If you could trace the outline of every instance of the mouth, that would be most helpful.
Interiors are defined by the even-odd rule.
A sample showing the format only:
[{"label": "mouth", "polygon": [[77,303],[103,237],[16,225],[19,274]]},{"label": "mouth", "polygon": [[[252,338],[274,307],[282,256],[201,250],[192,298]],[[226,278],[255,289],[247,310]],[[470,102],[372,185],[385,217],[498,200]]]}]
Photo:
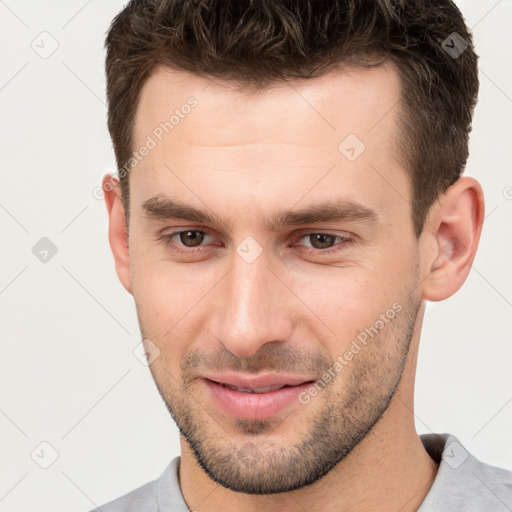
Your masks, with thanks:
[{"label": "mouth", "polygon": [[235,391],[249,393],[266,393],[278,390],[287,387],[293,387],[287,384],[283,385],[271,386],[255,388],[241,387],[236,386],[224,383],[216,382],[221,386]]},{"label": "mouth", "polygon": [[268,419],[295,406],[300,405],[298,398],[299,394],[306,390],[315,381],[309,377],[289,376],[274,374],[256,376],[233,374],[203,376],[202,381],[211,400],[220,411],[232,417],[243,419],[259,420]]}]

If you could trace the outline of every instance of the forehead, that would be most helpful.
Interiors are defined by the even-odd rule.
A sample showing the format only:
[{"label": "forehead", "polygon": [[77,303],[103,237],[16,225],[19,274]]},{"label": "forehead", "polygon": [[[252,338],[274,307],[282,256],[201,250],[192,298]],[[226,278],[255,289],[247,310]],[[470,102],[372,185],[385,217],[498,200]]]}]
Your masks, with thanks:
[{"label": "forehead", "polygon": [[[206,138],[211,144],[226,143],[229,136],[236,135],[237,140],[259,136],[258,141],[273,140],[273,134],[268,128],[272,125],[293,121],[294,128],[287,138],[285,133],[282,138],[295,142],[304,140],[313,143],[324,139],[321,132],[335,132],[339,135],[358,131],[362,139],[384,116],[389,118],[387,125],[391,125],[394,117],[393,112],[388,111],[399,103],[400,83],[397,71],[391,61],[375,68],[344,66],[318,78],[274,82],[260,89],[247,86],[238,86],[232,82],[202,77],[183,71],[173,70],[164,66],[157,67],[142,88],[136,114],[135,143],[139,143],[161,123],[169,120],[174,112],[179,118],[180,123],[173,120],[173,135],[180,133],[189,137],[191,143],[204,143]],[[181,109],[192,97],[198,102],[192,116],[198,121],[204,122],[201,131],[185,131]],[[236,127],[243,128],[242,134],[234,131]]]},{"label": "forehead", "polygon": [[396,159],[396,121],[400,96],[400,83],[397,71],[390,62],[376,68],[344,67],[317,78],[275,83],[261,89],[236,87],[232,84],[162,67],[156,69],[143,86],[137,110],[133,148],[137,150],[151,141],[151,148],[131,172],[130,187],[142,201],[158,193],[185,193],[199,206],[196,198],[207,193],[219,197],[219,206],[226,197],[246,209],[248,195],[259,200],[258,207],[290,197],[290,206],[310,188],[309,196],[313,201],[315,196],[331,199],[343,192],[356,196],[366,190],[369,199],[379,203],[386,181],[403,197],[409,196],[409,186]]}]

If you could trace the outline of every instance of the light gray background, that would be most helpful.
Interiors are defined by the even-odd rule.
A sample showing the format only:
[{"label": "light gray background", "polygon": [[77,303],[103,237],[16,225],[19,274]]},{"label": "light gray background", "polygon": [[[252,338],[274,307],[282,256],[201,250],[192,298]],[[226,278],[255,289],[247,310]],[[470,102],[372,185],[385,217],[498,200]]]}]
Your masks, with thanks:
[{"label": "light gray background", "polygon": [[[0,273],[1,349],[0,368],[0,510],[12,512],[83,511],[113,499],[158,476],[179,450],[177,430],[157,392],[148,370],[132,353],[140,340],[133,301],[117,281],[108,242],[106,208],[93,194],[103,175],[116,168],[106,123],[103,40],[109,23],[125,2],[117,0],[59,1],[0,0],[0,35],[3,62],[0,70],[1,148],[0,224],[2,245]],[[462,290],[449,300],[428,305],[419,360],[416,399],[417,427],[420,432],[452,432],[472,453],[489,463],[512,469],[512,382],[510,378],[512,314],[511,271],[512,176],[510,172],[512,131],[511,0],[457,2],[473,30],[480,61],[481,91],[474,122],[467,173],[481,181],[486,195],[487,217],[475,266]],[[58,253],[45,264],[35,257],[31,248],[44,236],[57,245]],[[59,44],[57,50],[44,60],[30,46],[39,44],[39,52],[51,50],[52,38]],[[52,448],[39,443],[47,441],[60,456],[47,470],[37,465],[51,462]]]}]

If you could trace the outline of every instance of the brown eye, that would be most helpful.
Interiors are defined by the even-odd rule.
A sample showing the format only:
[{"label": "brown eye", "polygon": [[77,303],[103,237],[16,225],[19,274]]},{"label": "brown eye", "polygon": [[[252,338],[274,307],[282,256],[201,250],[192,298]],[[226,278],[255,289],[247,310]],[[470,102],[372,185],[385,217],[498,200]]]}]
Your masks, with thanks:
[{"label": "brown eye", "polygon": [[190,230],[188,231],[183,231],[179,233],[179,239],[181,243],[185,246],[190,247],[194,247],[199,245],[203,242],[205,234],[204,232],[195,230]]},{"label": "brown eye", "polygon": [[303,247],[303,251],[312,256],[324,256],[342,251],[352,244],[353,240],[347,237],[335,234],[323,232],[311,232],[303,234],[300,238],[298,245]]},{"label": "brown eye", "polygon": [[308,235],[312,247],[318,249],[323,249],[332,247],[336,241],[338,237],[333,235],[320,233],[316,233]]}]

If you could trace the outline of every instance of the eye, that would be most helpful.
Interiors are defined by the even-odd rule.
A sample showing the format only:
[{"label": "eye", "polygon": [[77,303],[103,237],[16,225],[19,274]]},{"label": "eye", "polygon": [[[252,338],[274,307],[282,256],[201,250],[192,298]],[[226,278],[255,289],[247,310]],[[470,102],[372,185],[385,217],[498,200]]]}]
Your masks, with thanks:
[{"label": "eye", "polygon": [[201,231],[195,230],[186,230],[188,231],[183,231],[176,233],[180,242],[184,245],[188,247],[193,247],[197,246],[201,244],[205,237],[205,233]]},{"label": "eye", "polygon": [[201,249],[204,241],[208,241],[210,237],[207,233],[201,230],[183,230],[160,235],[158,239],[163,241],[169,248],[177,252],[189,252],[197,248]]},{"label": "eye", "polygon": [[312,247],[318,249],[324,249],[332,247],[335,242],[337,238],[335,235],[328,234],[324,233],[314,233],[312,234],[308,234],[303,237],[310,241]]},{"label": "eye", "polygon": [[[185,253],[190,255],[198,251],[204,252],[207,248],[207,243],[214,237],[202,230],[189,229],[161,234],[157,239],[161,241],[172,251],[178,253]],[[348,245],[354,241],[350,238],[330,233],[320,232],[312,232],[301,235],[298,240],[294,245],[303,247],[303,251],[314,256],[325,255],[343,250]],[[300,243],[303,239],[306,243]]]},{"label": "eye", "polygon": [[317,233],[308,233],[301,236],[299,241],[305,239],[310,245],[298,243],[297,245],[306,247],[305,248],[309,251],[316,254],[329,253],[343,249],[347,245],[353,241],[351,239],[344,236],[328,233],[315,232]]}]

